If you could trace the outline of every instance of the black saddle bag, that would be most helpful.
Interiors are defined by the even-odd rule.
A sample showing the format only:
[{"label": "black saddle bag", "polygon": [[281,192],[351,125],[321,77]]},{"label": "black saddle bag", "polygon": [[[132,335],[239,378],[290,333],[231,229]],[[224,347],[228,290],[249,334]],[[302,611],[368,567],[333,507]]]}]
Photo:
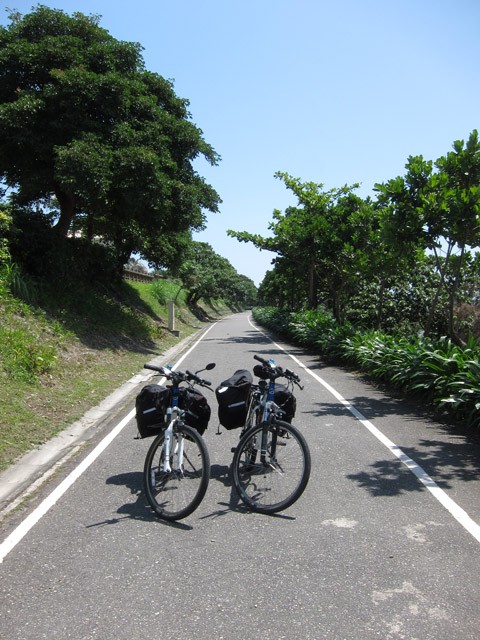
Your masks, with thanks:
[{"label": "black saddle bag", "polygon": [[165,417],[166,409],[169,403],[170,390],[158,384],[151,384],[144,387],[139,393],[136,398],[136,419],[138,431],[141,438],[151,437],[159,434],[165,426]]},{"label": "black saddle bag", "polygon": [[186,411],[185,420],[186,423],[194,428],[202,435],[205,431],[209,422],[211,414],[211,409],[205,396],[196,389],[189,387],[184,387],[180,389],[179,406]]},{"label": "black saddle bag", "polygon": [[274,400],[276,404],[280,406],[281,410],[285,413],[282,415],[282,419],[290,424],[296,412],[296,398],[292,392],[285,386],[276,382],[275,387],[275,391]]},{"label": "black saddle bag", "polygon": [[248,407],[248,400],[253,380],[249,370],[237,370],[230,378],[224,381],[216,388],[215,392],[218,404],[218,417],[220,424],[228,430],[231,430],[242,427],[245,423]]}]

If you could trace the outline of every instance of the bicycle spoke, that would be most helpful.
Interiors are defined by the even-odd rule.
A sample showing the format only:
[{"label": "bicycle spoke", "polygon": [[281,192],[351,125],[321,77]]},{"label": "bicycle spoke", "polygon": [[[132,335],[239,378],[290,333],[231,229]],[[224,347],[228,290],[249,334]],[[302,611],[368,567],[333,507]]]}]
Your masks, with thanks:
[{"label": "bicycle spoke", "polygon": [[[265,513],[275,513],[288,507],[298,499],[305,489],[310,473],[310,455],[305,440],[299,431],[289,424],[278,421],[269,426],[259,425],[249,430],[242,438],[236,450],[233,463],[233,480],[240,497],[250,508]],[[261,440],[266,428],[267,448],[265,463],[252,464],[252,455],[260,455],[258,444]],[[277,426],[280,426],[280,437],[277,432]],[[282,436],[283,442],[277,440]]]},{"label": "bicycle spoke", "polygon": [[[204,496],[208,485],[210,468],[209,456],[205,444],[197,432],[187,424],[178,428],[172,435],[173,451],[179,444],[179,439],[183,437],[183,462],[181,467],[167,472],[162,472],[163,460],[163,434],[157,437],[147,454],[145,465],[144,478],[145,491],[149,504],[159,517],[169,520],[177,520],[185,517],[191,513],[197,508]],[[170,458],[172,464],[174,455]]]}]

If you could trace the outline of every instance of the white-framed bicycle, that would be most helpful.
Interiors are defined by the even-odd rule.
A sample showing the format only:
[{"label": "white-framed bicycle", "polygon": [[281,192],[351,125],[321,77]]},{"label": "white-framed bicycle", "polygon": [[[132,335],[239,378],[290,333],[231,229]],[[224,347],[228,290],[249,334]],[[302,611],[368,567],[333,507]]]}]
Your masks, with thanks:
[{"label": "white-framed bicycle", "polygon": [[[210,474],[210,458],[205,442],[195,426],[195,396],[194,385],[210,388],[211,382],[197,376],[201,371],[214,369],[215,364],[211,363],[197,373],[176,371],[168,367],[158,367],[149,363],[143,366],[163,376],[169,383],[165,395],[165,419],[160,432],[155,438],[148,451],[144,462],[143,483],[145,494],[149,504],[158,517],[172,521],[183,519],[192,513],[200,504],[207,490]],[[187,385],[181,387],[182,382]]]}]

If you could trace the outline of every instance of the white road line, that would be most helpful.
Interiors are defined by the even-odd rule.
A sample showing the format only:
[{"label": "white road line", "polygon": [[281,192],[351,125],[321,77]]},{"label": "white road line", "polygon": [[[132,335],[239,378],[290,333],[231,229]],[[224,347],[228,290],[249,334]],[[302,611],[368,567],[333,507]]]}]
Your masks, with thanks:
[{"label": "white road line", "polygon": [[[135,416],[135,408],[112,429],[112,430],[70,474],[60,483],[52,493],[47,496],[38,507],[23,520],[20,524],[0,545],[0,562],[1,564],[6,556],[56,503],[74,483],[91,465],[117,436],[123,429]],[[208,332],[215,326],[216,322],[208,328],[202,335],[180,359],[175,363],[174,368],[178,367],[181,363],[203,339]]]},{"label": "white road line", "polygon": [[249,318],[251,326],[271,341],[273,345],[287,355],[316,380],[328,391],[374,436],[396,457],[409,469],[425,487],[476,540],[480,543],[480,526],[453,500],[447,495],[427,473],[422,467],[404,453],[401,448],[384,435],[374,424],[365,418],[357,409],[329,384],[300,361],[253,324]]}]

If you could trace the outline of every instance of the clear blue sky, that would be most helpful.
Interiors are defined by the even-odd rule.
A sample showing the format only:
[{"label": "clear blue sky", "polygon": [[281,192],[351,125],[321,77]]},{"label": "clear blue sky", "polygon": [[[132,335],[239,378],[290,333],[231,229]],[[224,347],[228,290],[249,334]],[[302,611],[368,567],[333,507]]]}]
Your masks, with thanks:
[{"label": "clear blue sky", "polygon": [[[189,99],[192,119],[223,159],[217,168],[198,161],[196,168],[222,197],[221,213],[208,216],[208,228],[194,238],[209,243],[215,251],[229,260],[237,270],[259,284],[270,267],[273,255],[227,237],[227,228],[267,235],[272,212],[296,203],[293,196],[273,174],[283,170],[298,178],[325,184],[325,189],[360,182],[359,196],[371,195],[374,184],[403,174],[407,156],[419,154],[433,161],[449,151],[454,140],[467,138],[473,129],[480,128],[480,0],[141,0],[43,0],[41,4],[59,9],[103,16],[100,24],[117,39],[142,43],[146,68],[174,81],[176,95]],[[5,6],[27,14],[36,3],[23,0],[0,0],[0,23],[7,24]]]}]

